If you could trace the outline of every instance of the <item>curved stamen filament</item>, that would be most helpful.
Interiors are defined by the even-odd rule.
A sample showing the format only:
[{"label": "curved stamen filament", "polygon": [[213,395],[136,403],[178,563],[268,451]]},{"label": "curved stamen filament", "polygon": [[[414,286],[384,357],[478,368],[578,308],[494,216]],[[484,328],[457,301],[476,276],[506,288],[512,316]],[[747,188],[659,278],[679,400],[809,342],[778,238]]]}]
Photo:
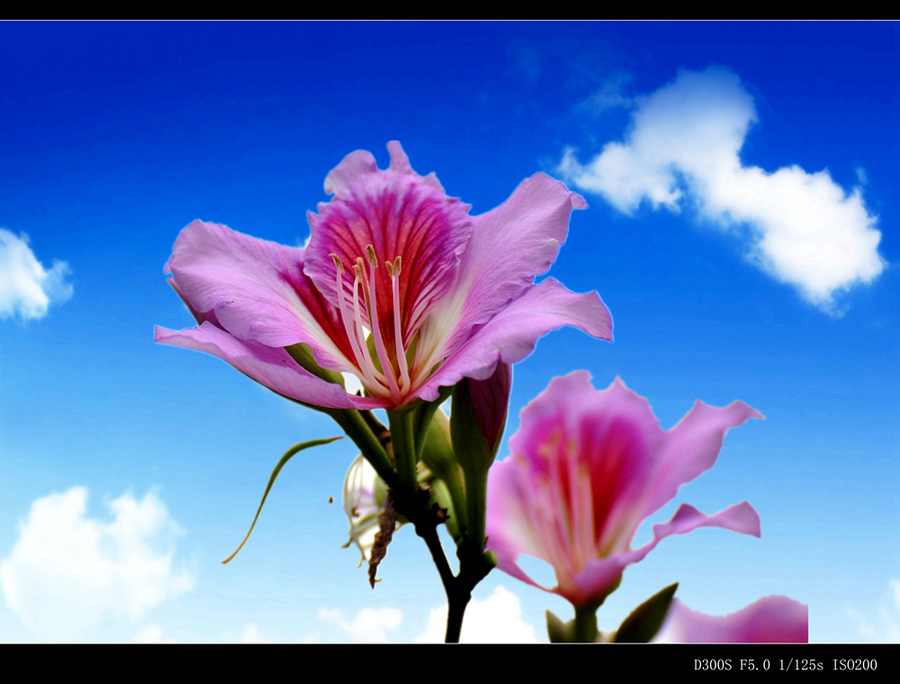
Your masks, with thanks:
[{"label": "curved stamen filament", "polygon": [[[377,371],[372,360],[365,338],[358,293],[361,280],[365,277],[363,261],[359,258],[354,268],[355,275],[353,300],[356,328],[356,332],[362,352],[365,363],[370,373],[378,378],[378,385],[384,387],[385,376]],[[363,293],[365,298],[366,292],[363,285]]]},{"label": "curved stamen filament", "polygon": [[[377,259],[372,245],[367,245],[367,253],[371,267],[369,271],[369,318],[376,349],[382,369],[390,387],[392,398],[397,402],[400,397],[400,393],[392,366],[381,335],[377,311],[377,301],[375,295],[375,272],[378,267]],[[399,357],[402,353],[402,347],[396,350]]]},{"label": "curved stamen filament", "polygon": [[[335,263],[339,310],[346,334],[351,345],[357,366],[369,391],[379,396],[388,396],[397,403],[410,391],[412,384],[409,367],[403,342],[399,295],[399,277],[402,257],[397,257],[394,262],[386,261],[385,265],[391,278],[394,344],[396,361],[389,355],[379,324],[376,291],[376,271],[378,264],[374,248],[371,244],[365,248],[370,266],[367,270],[364,258],[358,257],[352,267],[354,272],[352,312],[346,298],[343,278],[345,271],[343,264],[336,254],[330,254]],[[370,331],[381,370],[375,364],[366,338]],[[362,314],[364,310],[368,315],[368,326],[364,325]]]},{"label": "curved stamen filament", "polygon": [[399,299],[399,278],[401,267],[401,257],[398,255],[393,264],[389,261],[385,262],[385,266],[391,278],[392,286],[394,331],[394,341],[401,378],[401,386],[404,393],[408,391],[411,384],[406,356],[402,338],[401,323],[401,313]]},{"label": "curved stamen filament", "polygon": [[[379,385],[372,373],[372,363],[367,364],[363,362],[364,357],[361,351],[358,332],[351,329],[351,319],[347,309],[344,295],[343,280],[344,267],[337,254],[330,254],[336,265],[336,282],[339,306],[343,323],[358,365],[365,377],[367,384],[373,387]],[[354,283],[354,303],[357,300]],[[361,348],[366,349],[364,341]],[[358,317],[358,303],[357,305],[357,319]]]}]

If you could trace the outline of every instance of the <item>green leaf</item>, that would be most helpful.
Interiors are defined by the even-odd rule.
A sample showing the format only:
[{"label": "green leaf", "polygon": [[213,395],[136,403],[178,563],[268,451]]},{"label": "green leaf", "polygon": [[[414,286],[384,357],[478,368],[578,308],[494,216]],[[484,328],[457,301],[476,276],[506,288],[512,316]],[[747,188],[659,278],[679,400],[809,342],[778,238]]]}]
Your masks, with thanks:
[{"label": "green leaf", "polygon": [[254,528],[266,499],[278,475],[285,464],[296,454],[305,449],[330,443],[342,438],[341,436],[330,438],[313,440],[297,444],[290,448],[279,461],[273,471],[270,478],[261,501],[259,508],[248,532],[244,539],[234,553],[221,563],[226,564],[234,558],[244,545],[248,539]]},{"label": "green leaf", "polygon": [[660,591],[636,608],[622,623],[617,631],[615,639],[615,643],[648,643],[656,634],[662,625],[668,612],[671,603],[679,583],[675,583]]},{"label": "green leaf", "polygon": [[557,616],[548,609],[546,615],[547,627],[549,639],[551,643],[566,643],[574,641],[575,621],[564,622]]}]

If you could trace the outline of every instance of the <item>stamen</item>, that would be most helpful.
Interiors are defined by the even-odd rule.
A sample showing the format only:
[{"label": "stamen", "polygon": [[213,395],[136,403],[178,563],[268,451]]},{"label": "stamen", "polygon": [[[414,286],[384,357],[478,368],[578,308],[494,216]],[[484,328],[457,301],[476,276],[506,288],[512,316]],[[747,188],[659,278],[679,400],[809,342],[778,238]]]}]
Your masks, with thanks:
[{"label": "stamen", "polygon": [[[378,267],[377,261],[372,244],[366,247],[372,267],[369,272],[369,300],[370,304],[369,313],[369,318],[375,343],[375,347],[385,376],[389,385],[394,401],[399,401],[400,391],[396,381],[395,375],[381,335],[377,310],[377,300],[375,294],[375,272]],[[402,351],[402,347],[398,352],[398,356]]]},{"label": "stamen", "polygon": [[401,377],[402,392],[406,392],[410,389],[411,384],[405,350],[403,344],[401,326],[401,313],[399,299],[399,277],[401,269],[401,257],[397,256],[393,265],[389,262],[385,262],[385,265],[391,278],[392,284],[393,308],[395,346]]},{"label": "stamen", "polygon": [[[369,371],[373,375],[381,375],[378,384],[384,387],[384,375],[379,374],[375,367],[368,349],[364,335],[359,302],[358,289],[360,281],[360,269],[358,265],[353,268],[356,275],[354,283],[354,291],[353,300],[356,326],[356,330],[358,337],[358,343],[362,350],[363,355]],[[364,294],[366,293],[363,287]]]},{"label": "stamen", "polygon": [[[346,307],[343,279],[344,268],[339,258],[335,254],[331,254],[336,266],[336,284],[339,307],[343,324],[355,356],[356,363],[365,377],[367,385],[374,388],[379,384],[374,377],[371,371],[372,365],[370,360],[368,364],[364,362],[364,356],[360,347],[358,334],[352,330],[351,319]],[[356,301],[356,296],[354,292],[354,301]],[[361,348],[366,349],[365,344]]]}]

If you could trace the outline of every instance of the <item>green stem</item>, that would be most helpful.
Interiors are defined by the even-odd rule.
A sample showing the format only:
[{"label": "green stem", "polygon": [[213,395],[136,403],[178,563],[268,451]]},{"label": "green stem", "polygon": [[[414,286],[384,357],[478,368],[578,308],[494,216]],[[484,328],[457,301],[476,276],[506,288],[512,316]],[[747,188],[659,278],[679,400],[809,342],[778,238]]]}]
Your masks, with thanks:
[{"label": "green stem", "polygon": [[354,409],[345,410],[339,409],[331,409],[324,411],[331,416],[360,449],[361,453],[366,458],[389,488],[396,488],[399,484],[389,457],[383,446],[366,423],[359,411]]},{"label": "green stem", "polygon": [[414,430],[414,411],[408,411],[403,412],[388,410],[389,426],[397,473],[402,487],[409,492],[415,492],[418,488],[418,482],[416,469],[417,455]]},{"label": "green stem", "polygon": [[575,641],[583,643],[593,643],[596,641],[598,634],[596,613],[598,606],[593,604],[576,607],[575,614]]},{"label": "green stem", "polygon": [[465,482],[466,500],[466,537],[464,543],[470,549],[472,554],[481,555],[484,549],[485,541],[487,478],[487,470],[475,467],[470,469],[463,467],[463,474]]}]

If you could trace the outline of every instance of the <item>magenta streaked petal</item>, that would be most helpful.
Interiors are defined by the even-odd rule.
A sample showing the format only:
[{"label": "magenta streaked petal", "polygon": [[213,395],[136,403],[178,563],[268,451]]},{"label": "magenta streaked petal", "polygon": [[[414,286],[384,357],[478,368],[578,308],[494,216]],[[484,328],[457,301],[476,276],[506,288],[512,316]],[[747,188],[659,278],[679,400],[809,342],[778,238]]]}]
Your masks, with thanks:
[{"label": "magenta streaked petal", "polygon": [[171,273],[181,295],[193,310],[203,314],[214,311],[218,324],[239,339],[256,342],[271,347],[283,347],[302,342],[309,343],[320,366],[345,372],[351,371],[352,350],[334,309],[321,296],[303,272],[303,250],[247,236],[222,225],[194,221],[180,233],[165,270]]},{"label": "magenta streaked petal", "polygon": [[416,395],[431,402],[438,397],[438,387],[455,385],[463,377],[485,379],[493,374],[497,362],[512,364],[525,358],[533,350],[538,338],[552,330],[568,324],[600,339],[612,340],[612,321],[607,309],[595,292],[575,295],[551,277],[539,285],[528,289],[520,298],[512,302],[479,330],[436,371]]},{"label": "magenta streaked petal", "polygon": [[472,236],[461,258],[455,295],[464,299],[463,303],[450,298],[442,306],[449,312],[460,310],[459,325],[448,338],[447,349],[452,350],[468,337],[472,328],[486,322],[510,302],[521,296],[524,290],[532,285],[535,277],[546,272],[556,257],[560,246],[564,242],[572,209],[586,208],[586,204],[580,196],[567,190],[566,186],[542,173],[538,173],[522,182],[503,204],[487,213],[470,218],[473,224]]},{"label": "magenta streaked petal", "polygon": [[665,623],[654,641],[676,643],[808,643],[808,606],[784,596],[772,595],[761,599],[737,612],[723,616],[711,616],[691,610],[676,598],[673,602]]},{"label": "magenta streaked petal", "polygon": [[561,586],[557,592],[576,604],[590,602],[601,598],[606,595],[627,566],[643,560],[658,544],[661,540],[671,535],[684,534],[700,527],[718,527],[759,537],[760,533],[759,518],[755,510],[746,502],[742,502],[711,516],[706,515],[689,505],[683,504],[668,523],[653,525],[654,539],[643,547],[589,562],[584,570],[573,578],[576,589]]},{"label": "magenta streaked petal", "polygon": [[[399,295],[401,326],[407,345],[430,310],[444,297],[451,286],[458,264],[472,231],[467,205],[446,196],[435,179],[428,180],[413,172],[398,142],[389,145],[392,157],[391,168],[379,171],[368,152],[351,153],[328,177],[325,188],[338,191],[329,204],[319,203],[319,215],[309,214],[311,229],[305,272],[334,306],[339,302],[336,287],[336,268],[331,253],[339,258],[345,270],[343,276],[344,298],[353,307],[354,265],[361,258],[366,269],[370,268],[367,246],[373,247],[377,264],[375,286],[379,323],[386,345],[392,351],[394,337],[392,281],[384,262],[393,262],[400,256]],[[363,323],[369,325],[368,314],[362,314]]]},{"label": "magenta streaked petal", "polygon": [[219,357],[252,379],[285,397],[316,406],[345,409],[356,408],[366,409],[384,407],[384,400],[350,395],[338,385],[321,380],[298,365],[284,349],[270,347],[248,340],[241,340],[208,321],[198,327],[179,331],[174,331],[156,327],[154,333],[154,341],[197,350]]},{"label": "magenta streaked petal", "polygon": [[628,389],[619,377],[604,391],[593,390],[588,371],[579,371],[555,380],[522,411],[520,431],[510,439],[511,456],[489,470],[487,522],[488,544],[502,562],[498,567],[520,578],[521,569],[511,570],[521,553],[547,560],[554,568],[559,586],[553,590],[577,606],[596,603],[614,589],[626,567],[643,559],[662,539],[703,527],[718,527],[759,537],[759,515],[746,501],[712,515],[705,515],[690,505],[682,505],[668,523],[653,526],[653,540],[638,549],[629,548],[639,525],[648,515],[660,489],[670,488],[674,477],[696,476],[714,462],[726,430],[757,414],[739,401],[724,410],[698,405],[674,430],[664,433],[646,400]]},{"label": "magenta streaked petal", "polygon": [[722,447],[725,434],[729,429],[739,426],[751,418],[763,419],[763,415],[739,400],[724,408],[716,408],[697,401],[691,411],[673,428],[666,433],[666,438],[660,454],[657,479],[654,483],[654,496],[646,515],[651,514],[674,498],[679,488],[684,484],[691,481],[713,466]]}]

